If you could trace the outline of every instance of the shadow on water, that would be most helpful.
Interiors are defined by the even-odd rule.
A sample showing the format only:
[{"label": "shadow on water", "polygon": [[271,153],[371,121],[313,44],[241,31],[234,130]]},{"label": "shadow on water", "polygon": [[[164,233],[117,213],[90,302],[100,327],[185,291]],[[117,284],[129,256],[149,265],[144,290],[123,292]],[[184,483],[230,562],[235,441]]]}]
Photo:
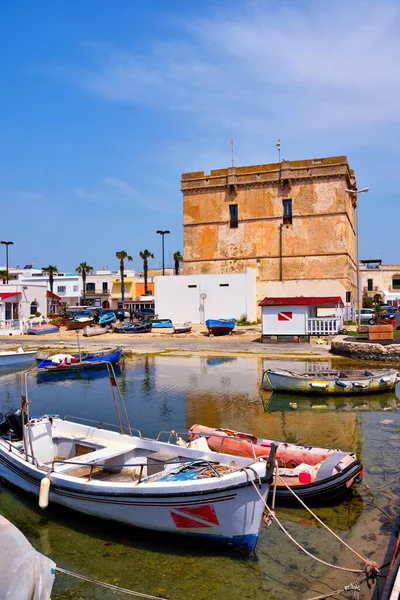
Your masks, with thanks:
[{"label": "shadow on water", "polygon": [[388,392],[380,394],[350,397],[344,396],[339,396],[335,397],[323,395],[310,395],[294,393],[273,392],[261,391],[260,396],[266,412],[299,411],[397,411],[400,406],[400,402],[395,392]]}]

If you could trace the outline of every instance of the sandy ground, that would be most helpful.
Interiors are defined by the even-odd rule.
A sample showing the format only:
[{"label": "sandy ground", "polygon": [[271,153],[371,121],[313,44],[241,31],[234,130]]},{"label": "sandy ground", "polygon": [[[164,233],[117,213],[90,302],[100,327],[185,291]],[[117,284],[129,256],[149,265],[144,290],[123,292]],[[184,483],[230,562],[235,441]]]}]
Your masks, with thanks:
[{"label": "sandy ground", "polygon": [[[110,332],[100,336],[86,337],[79,330],[79,345],[82,350],[104,350],[119,347],[123,349],[125,356],[145,354],[180,354],[185,355],[194,354],[212,356],[221,356],[229,354],[257,354],[266,358],[270,356],[274,358],[285,357],[304,359],[326,360],[329,356],[330,346],[305,343],[278,343],[264,344],[260,343],[261,325],[245,327],[237,326],[230,335],[208,337],[208,332],[204,324],[194,324],[190,333],[174,334],[172,329],[156,329],[149,333],[137,334],[121,334]],[[15,349],[22,345],[25,349],[36,349],[42,352],[48,350],[53,354],[55,349],[59,351],[76,351],[78,344],[78,337],[76,331],[68,331],[62,326],[58,333],[44,335],[4,336],[0,337],[0,350]]]}]

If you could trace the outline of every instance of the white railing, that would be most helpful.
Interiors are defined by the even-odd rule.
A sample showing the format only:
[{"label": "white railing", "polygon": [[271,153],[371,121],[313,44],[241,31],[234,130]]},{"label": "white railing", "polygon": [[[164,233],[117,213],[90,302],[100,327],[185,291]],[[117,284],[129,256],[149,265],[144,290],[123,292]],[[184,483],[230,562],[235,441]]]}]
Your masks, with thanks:
[{"label": "white railing", "polygon": [[21,329],[21,321],[19,320],[6,320],[4,321],[0,321],[0,330],[3,329],[8,329],[6,330],[13,329],[17,330]]},{"label": "white railing", "polygon": [[306,321],[307,329],[307,333],[311,335],[334,335],[338,333],[342,326],[342,319],[339,317],[318,317],[316,318],[307,318]]}]

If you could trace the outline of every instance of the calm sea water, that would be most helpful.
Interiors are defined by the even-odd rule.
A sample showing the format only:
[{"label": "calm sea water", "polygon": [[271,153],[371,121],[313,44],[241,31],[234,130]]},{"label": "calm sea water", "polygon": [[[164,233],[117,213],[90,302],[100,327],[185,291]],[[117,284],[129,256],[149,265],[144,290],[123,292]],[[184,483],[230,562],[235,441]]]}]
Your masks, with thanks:
[{"label": "calm sea water", "polygon": [[[259,358],[152,357],[124,361],[118,374],[118,380],[133,427],[139,428],[144,436],[154,436],[161,430],[185,431],[194,423],[233,428],[265,437],[356,451],[365,465],[364,482],[372,488],[384,486],[373,495],[364,486],[358,486],[351,497],[334,506],[315,509],[319,517],[361,554],[369,556],[383,565],[388,546],[393,540],[399,508],[399,490],[400,403],[395,393],[372,397],[361,397],[354,401],[299,398],[259,391],[263,368],[288,367],[300,370],[328,368],[331,364],[293,362],[263,361]],[[37,549],[49,556],[61,567],[141,592],[177,600],[230,599],[306,599],[337,588],[356,580],[358,576],[335,571],[315,562],[299,551],[275,525],[263,526],[256,551],[249,555],[223,547],[121,527],[88,519],[54,506],[42,511],[32,499],[0,484],[0,511],[20,529]],[[38,381],[34,375],[29,377],[29,395],[32,415],[53,414],[68,415],[114,423],[116,419],[108,379],[96,374],[95,378]],[[348,567],[361,568],[358,559],[346,551],[301,508],[278,508],[276,512],[292,535],[309,550],[327,561]],[[62,575],[57,574],[52,599],[126,598]],[[0,374],[0,412],[19,405],[19,372],[2,370]],[[364,587],[362,598],[370,598],[370,592]]]}]

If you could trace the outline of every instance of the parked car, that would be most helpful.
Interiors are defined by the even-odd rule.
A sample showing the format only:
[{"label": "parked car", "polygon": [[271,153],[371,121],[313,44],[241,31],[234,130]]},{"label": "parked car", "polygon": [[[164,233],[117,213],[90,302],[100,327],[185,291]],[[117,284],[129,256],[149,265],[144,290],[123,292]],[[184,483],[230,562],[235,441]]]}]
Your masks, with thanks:
[{"label": "parked car", "polygon": [[382,317],[393,319],[395,319],[395,312],[392,306],[390,305],[381,305],[381,317],[384,318]]},{"label": "parked car", "polygon": [[[362,308],[360,312],[360,319],[361,323],[365,323],[374,324],[375,321],[374,318],[375,313],[373,309],[366,308]],[[356,310],[356,311],[355,317],[358,322],[358,310]]]},{"label": "parked car", "polygon": [[135,312],[135,318],[139,320],[143,320],[150,319],[155,317],[155,312],[153,309],[143,308],[143,309],[136,311]]}]

